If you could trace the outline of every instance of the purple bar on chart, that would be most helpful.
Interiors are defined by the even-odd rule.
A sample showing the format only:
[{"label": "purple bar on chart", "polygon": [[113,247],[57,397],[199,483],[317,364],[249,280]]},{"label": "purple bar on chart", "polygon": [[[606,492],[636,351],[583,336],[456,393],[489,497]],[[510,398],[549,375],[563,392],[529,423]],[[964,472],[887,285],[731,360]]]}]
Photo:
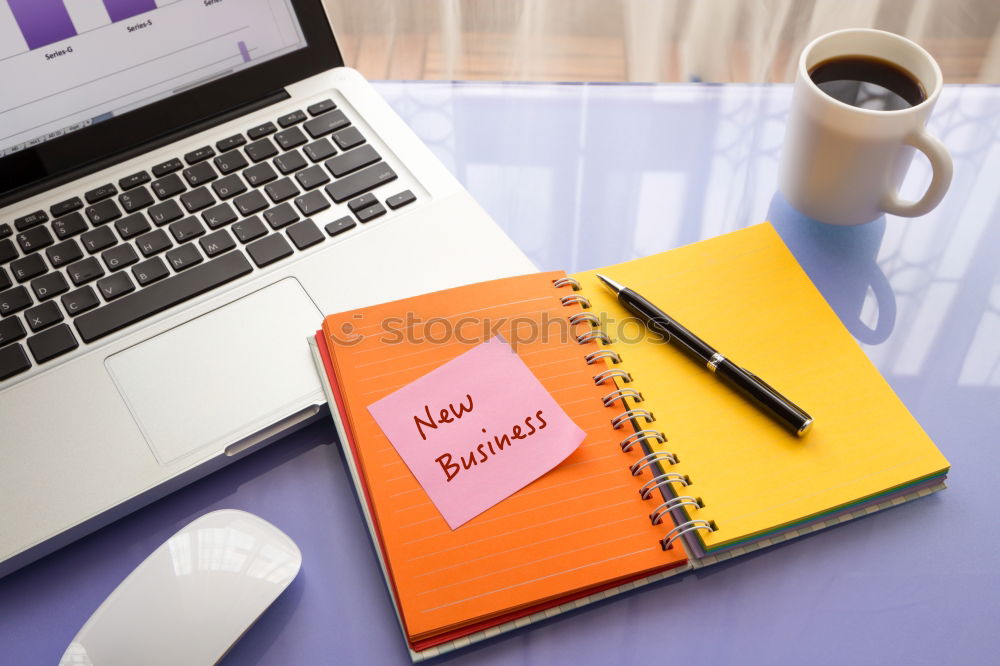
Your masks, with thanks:
[{"label": "purple bar on chart", "polygon": [[29,48],[33,50],[68,38],[76,35],[76,30],[62,0],[8,0],[9,6]]},{"label": "purple bar on chart", "polygon": [[249,51],[244,41],[238,41],[238,48],[244,62],[250,62],[250,56]]},{"label": "purple bar on chart", "polygon": [[142,13],[156,9],[157,7],[155,0],[102,0],[112,22],[116,22],[126,20]]}]

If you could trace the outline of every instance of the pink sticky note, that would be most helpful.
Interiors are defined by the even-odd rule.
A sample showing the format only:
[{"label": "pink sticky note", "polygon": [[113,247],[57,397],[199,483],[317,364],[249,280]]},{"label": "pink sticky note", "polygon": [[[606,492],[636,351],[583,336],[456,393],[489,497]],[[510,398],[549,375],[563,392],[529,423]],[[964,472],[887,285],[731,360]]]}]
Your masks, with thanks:
[{"label": "pink sticky note", "polygon": [[579,446],[586,434],[575,425],[507,342],[498,336],[453,359],[367,408],[452,529],[458,527],[554,468]]}]

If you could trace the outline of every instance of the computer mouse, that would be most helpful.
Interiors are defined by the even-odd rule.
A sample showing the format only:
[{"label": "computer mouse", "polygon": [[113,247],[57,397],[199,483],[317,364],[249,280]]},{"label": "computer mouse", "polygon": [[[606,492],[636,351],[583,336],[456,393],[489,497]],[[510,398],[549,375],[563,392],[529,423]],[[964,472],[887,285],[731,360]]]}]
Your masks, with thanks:
[{"label": "computer mouse", "polygon": [[199,517],[164,542],[121,582],[85,623],[62,656],[60,666],[200,665],[217,663],[290,583],[301,568],[301,553],[295,543],[275,526],[252,514],[237,510],[218,510]]}]

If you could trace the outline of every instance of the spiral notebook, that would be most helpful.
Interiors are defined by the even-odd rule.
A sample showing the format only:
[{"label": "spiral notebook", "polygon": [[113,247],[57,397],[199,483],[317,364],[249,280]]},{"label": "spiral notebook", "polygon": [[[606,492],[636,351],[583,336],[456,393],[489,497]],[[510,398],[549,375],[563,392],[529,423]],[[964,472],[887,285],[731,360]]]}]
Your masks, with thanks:
[{"label": "spiral notebook", "polygon": [[[801,440],[788,433],[684,355],[648,334],[590,273],[549,272],[480,283],[329,316],[311,343],[364,512],[413,660],[427,658],[633,588],[940,490],[949,465],[830,309],[769,224],[762,224],[657,255],[598,270],[643,294],[742,365],[756,371],[815,417],[814,429]],[[368,406],[497,334],[503,337],[586,436],[580,447],[555,469],[453,531],[447,525],[367,410]]]}]

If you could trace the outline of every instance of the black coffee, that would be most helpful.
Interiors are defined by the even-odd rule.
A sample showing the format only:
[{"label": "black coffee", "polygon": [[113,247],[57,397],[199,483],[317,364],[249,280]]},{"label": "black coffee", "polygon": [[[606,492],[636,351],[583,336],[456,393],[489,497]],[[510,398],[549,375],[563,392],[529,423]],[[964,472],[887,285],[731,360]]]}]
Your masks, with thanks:
[{"label": "black coffee", "polygon": [[853,106],[865,109],[890,111],[908,108],[917,105],[926,99],[926,93],[918,80],[910,73],[897,64],[878,58],[866,56],[850,55],[836,57],[820,62],[809,70],[810,77],[823,92],[840,101]]}]

